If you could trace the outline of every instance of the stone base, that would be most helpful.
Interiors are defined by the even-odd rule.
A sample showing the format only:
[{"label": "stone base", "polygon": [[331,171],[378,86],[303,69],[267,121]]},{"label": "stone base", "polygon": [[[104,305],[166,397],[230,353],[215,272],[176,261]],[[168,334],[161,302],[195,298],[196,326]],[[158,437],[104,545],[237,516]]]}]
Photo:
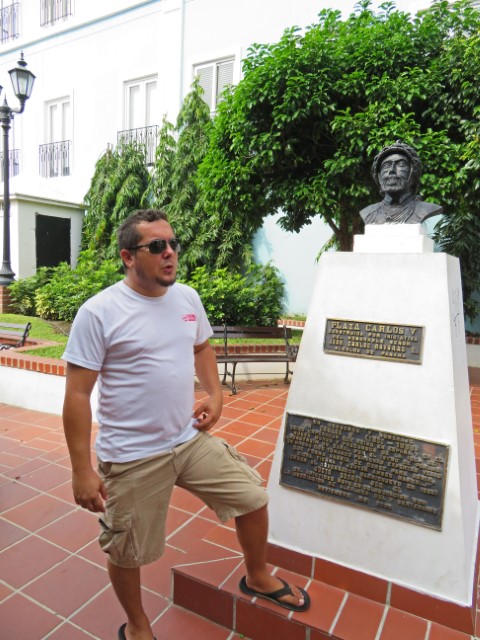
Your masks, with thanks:
[{"label": "stone base", "polygon": [[245,573],[243,558],[235,553],[237,549],[229,548],[234,534],[217,524],[216,527],[204,535],[204,540],[210,540],[222,541],[225,557],[190,563],[184,559],[173,570],[173,600],[175,604],[249,638],[262,639],[268,637],[295,639],[328,640],[349,640],[360,637],[355,631],[360,627],[364,638],[400,638],[407,640],[413,638],[412,629],[416,629],[415,638],[470,640],[478,635],[476,620],[476,598],[468,605],[463,606],[414,591],[364,573],[347,568],[328,561],[273,545],[268,545],[267,558],[271,570],[291,583],[307,588],[312,600],[312,608],[306,613],[292,614],[259,598],[253,599],[241,593],[238,587],[239,580]]},{"label": "stone base", "polygon": [[8,286],[4,285],[0,285],[0,313],[13,313],[13,307],[10,292]]},{"label": "stone base", "polygon": [[[328,253],[321,258],[315,287],[286,406],[288,413],[440,444],[449,448],[448,469],[445,480],[443,517],[440,530],[401,520],[383,513],[280,484],[284,444],[282,431],[278,440],[268,486],[270,498],[270,542],[407,589],[469,608],[472,602],[479,514],[459,267],[458,260],[442,253],[423,252]],[[421,362],[417,364],[325,352],[323,345],[327,318],[357,322],[423,327]],[[402,481],[402,492],[409,488]]]},{"label": "stone base", "polygon": [[359,253],[431,253],[434,249],[434,243],[432,239],[428,237],[425,227],[420,224],[386,224],[382,225],[365,225],[365,235],[354,235],[354,252]]}]

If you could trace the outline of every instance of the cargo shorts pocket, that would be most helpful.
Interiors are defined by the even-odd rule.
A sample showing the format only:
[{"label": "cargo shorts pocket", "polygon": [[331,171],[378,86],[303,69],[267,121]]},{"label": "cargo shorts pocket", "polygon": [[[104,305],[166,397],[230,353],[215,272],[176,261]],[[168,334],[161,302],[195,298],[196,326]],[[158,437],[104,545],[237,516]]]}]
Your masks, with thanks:
[{"label": "cargo shorts pocket", "polygon": [[263,485],[263,480],[259,472],[252,468],[249,464],[245,457],[238,453],[236,449],[227,442],[225,440],[221,440],[228,454],[234,462],[239,469],[245,473],[245,475],[257,485]]},{"label": "cargo shorts pocket", "polygon": [[99,539],[100,546],[105,553],[109,554],[111,560],[114,564],[127,567],[132,566],[136,566],[139,556],[139,552],[135,534],[132,525],[131,513],[114,513],[104,514],[99,520],[101,528]]}]

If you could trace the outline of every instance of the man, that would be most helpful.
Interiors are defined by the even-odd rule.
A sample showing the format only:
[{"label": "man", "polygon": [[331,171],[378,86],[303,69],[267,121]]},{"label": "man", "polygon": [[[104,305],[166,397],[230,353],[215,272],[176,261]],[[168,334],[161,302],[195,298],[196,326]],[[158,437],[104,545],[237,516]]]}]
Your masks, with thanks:
[{"label": "man", "polygon": [[372,175],[384,198],[380,203],[372,204],[359,212],[365,224],[405,223],[410,224],[418,224],[430,217],[442,213],[442,207],[436,204],[422,201],[417,195],[421,173],[421,163],[415,149],[399,141],[394,144],[386,147],[375,157],[372,167]]},{"label": "man", "polygon": [[[193,289],[175,282],[179,245],[164,212],[147,210],[133,213],[118,230],[119,249],[126,273],[125,279],[94,296],[81,307],[74,321],[64,357],[67,362],[67,380],[63,416],[65,433],[72,463],[72,483],[75,502],[85,509],[101,513],[100,545],[108,555],[108,570],[114,590],[127,616],[118,633],[120,640],[152,640],[153,634],[141,601],[140,566],[155,561],[163,552],[166,514],[174,484],[190,490],[214,510],[223,522],[234,516],[238,538],[245,557],[246,574],[239,587],[246,593],[266,598],[295,611],[305,611],[309,605],[309,595],[302,589],[291,587],[268,573],[265,560],[268,527],[267,498],[259,476],[223,441],[207,433],[220,417],[223,399],[214,352],[208,341],[212,332],[199,297]],[[93,469],[90,453],[91,417],[90,397],[98,377],[99,390],[97,451],[98,473]],[[194,370],[208,396],[194,411]]]}]

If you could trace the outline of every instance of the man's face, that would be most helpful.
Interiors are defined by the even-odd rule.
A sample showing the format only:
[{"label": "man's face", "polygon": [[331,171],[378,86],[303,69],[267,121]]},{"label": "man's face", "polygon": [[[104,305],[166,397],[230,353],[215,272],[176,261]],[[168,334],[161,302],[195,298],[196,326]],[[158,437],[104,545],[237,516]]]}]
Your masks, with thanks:
[{"label": "man's face", "polygon": [[379,172],[379,180],[382,191],[389,194],[397,194],[405,192],[407,188],[407,184],[410,176],[410,163],[407,157],[399,153],[395,153],[388,156],[382,161]]},{"label": "man's face", "polygon": [[122,258],[128,268],[127,275],[127,280],[133,288],[144,295],[156,296],[164,294],[169,286],[173,285],[176,279],[178,260],[178,254],[167,242],[175,237],[171,227],[164,219],[151,222],[140,222],[136,230],[142,235],[137,245],[142,245],[158,239],[167,241],[165,250],[158,254],[150,252],[149,247],[144,247],[131,251],[125,249],[121,251]]}]

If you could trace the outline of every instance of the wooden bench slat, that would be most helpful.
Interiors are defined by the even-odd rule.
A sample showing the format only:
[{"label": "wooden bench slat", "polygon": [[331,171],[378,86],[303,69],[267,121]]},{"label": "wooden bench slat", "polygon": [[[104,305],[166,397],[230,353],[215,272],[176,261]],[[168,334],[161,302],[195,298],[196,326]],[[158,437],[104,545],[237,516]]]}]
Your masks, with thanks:
[{"label": "wooden bench slat", "polygon": [[23,330],[24,332],[26,328],[29,324],[31,328],[31,323],[23,324],[17,324],[4,322],[0,322],[0,328],[4,327],[8,329],[21,329],[23,333]]}]

